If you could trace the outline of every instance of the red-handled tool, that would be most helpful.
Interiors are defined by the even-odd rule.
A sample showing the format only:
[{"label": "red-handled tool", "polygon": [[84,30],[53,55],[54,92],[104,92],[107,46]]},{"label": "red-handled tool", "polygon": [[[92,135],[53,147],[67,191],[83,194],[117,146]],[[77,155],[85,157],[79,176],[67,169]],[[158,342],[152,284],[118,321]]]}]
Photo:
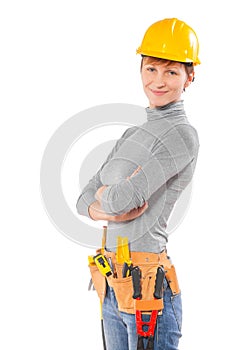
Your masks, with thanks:
[{"label": "red-handled tool", "polygon": [[[136,312],[135,316],[136,320],[136,325],[138,337],[137,350],[152,350],[154,349],[154,334],[157,320],[158,310],[151,310],[150,320],[146,322],[142,320],[143,311],[136,308]],[[154,293],[153,294],[155,300],[162,299],[163,295],[163,283],[165,275],[165,271],[162,267],[158,267],[156,276]],[[133,286],[134,291],[133,298],[137,300],[141,300],[142,296],[141,291],[141,286],[140,282],[141,278],[141,273],[139,268],[135,266],[131,271]],[[148,338],[147,346],[146,349],[144,347],[144,338]],[[147,330],[144,328],[147,327]]]}]

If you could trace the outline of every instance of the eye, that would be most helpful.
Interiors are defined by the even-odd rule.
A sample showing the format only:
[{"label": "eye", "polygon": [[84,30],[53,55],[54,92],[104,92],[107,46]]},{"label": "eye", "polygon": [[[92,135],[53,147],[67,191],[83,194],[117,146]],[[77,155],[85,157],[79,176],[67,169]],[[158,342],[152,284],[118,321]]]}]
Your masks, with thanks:
[{"label": "eye", "polygon": [[173,70],[169,70],[168,73],[171,75],[177,75],[177,72]]},{"label": "eye", "polygon": [[156,71],[155,70],[155,68],[153,67],[147,67],[147,71],[152,72]]}]

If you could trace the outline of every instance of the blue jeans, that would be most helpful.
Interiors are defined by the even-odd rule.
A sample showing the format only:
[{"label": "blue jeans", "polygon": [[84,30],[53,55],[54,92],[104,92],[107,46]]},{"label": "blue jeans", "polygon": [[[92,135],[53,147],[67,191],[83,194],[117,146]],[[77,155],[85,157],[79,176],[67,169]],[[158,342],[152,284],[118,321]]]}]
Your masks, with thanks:
[{"label": "blue jeans", "polygon": [[[122,312],[119,311],[114,291],[109,285],[107,288],[107,293],[103,305],[103,318],[105,335],[107,350],[137,350],[137,337],[136,330],[135,315]],[[164,283],[164,306],[163,313],[157,317],[157,322],[154,339],[154,350],[177,350],[178,348],[179,339],[181,336],[182,310],[181,295],[173,296],[169,286],[165,278]],[[143,321],[149,321],[150,315],[143,315]],[[146,348],[146,341],[145,339],[144,347]]]}]

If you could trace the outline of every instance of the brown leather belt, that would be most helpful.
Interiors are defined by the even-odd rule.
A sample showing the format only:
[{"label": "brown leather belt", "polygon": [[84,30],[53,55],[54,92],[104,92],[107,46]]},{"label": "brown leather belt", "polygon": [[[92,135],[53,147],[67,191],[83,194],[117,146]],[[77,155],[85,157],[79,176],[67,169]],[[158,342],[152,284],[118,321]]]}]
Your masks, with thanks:
[{"label": "brown leather belt", "polygon": [[[164,249],[164,251],[160,253],[140,252],[130,252],[131,260],[134,266],[135,265],[153,264],[156,265],[162,265],[166,267],[170,268],[172,264],[168,256],[167,257],[167,253]],[[105,251],[104,255],[108,258],[111,258],[113,264],[117,264],[116,253],[112,252]]]}]

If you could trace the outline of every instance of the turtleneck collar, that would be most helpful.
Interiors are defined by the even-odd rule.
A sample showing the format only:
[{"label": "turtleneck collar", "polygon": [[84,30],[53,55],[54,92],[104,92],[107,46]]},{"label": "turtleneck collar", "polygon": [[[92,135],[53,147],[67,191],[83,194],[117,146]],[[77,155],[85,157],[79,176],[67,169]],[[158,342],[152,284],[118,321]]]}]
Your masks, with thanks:
[{"label": "turtleneck collar", "polygon": [[164,106],[153,108],[146,107],[147,119],[148,121],[152,121],[163,118],[173,118],[181,115],[185,116],[184,105],[183,100],[179,101],[170,103]]}]

